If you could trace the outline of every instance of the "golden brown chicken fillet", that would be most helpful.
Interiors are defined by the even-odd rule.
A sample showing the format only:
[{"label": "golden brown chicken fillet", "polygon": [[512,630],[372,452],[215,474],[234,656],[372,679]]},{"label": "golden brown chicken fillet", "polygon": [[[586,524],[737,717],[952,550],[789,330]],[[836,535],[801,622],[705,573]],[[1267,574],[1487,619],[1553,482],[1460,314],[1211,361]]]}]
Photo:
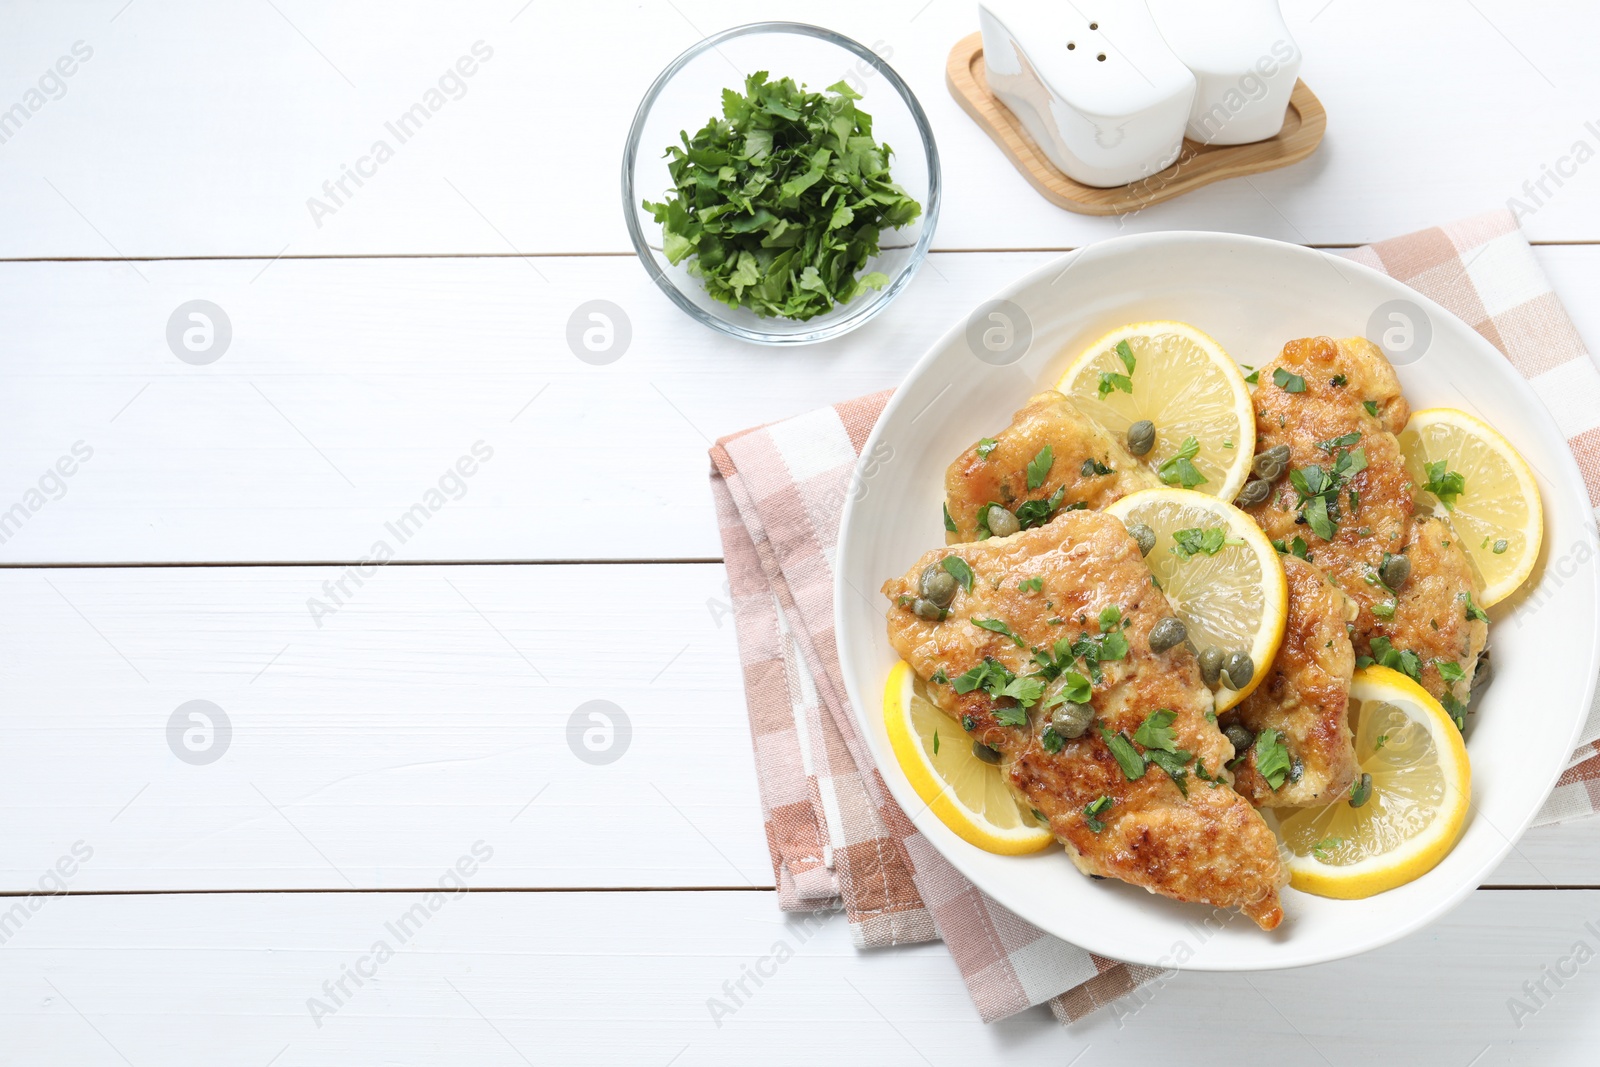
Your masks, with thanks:
[{"label": "golden brown chicken fillet", "polygon": [[[1267,930],[1283,918],[1277,893],[1286,880],[1274,835],[1258,812],[1228,785],[1224,765],[1235,753],[1209,715],[1214,704],[1192,652],[1182,643],[1159,655],[1149,647],[1150,629],[1173,613],[1120,520],[1102,513],[1076,510],[1032,531],[929,551],[905,576],[887,581],[889,641],[925,682],[931,699],[998,755],[1002,773],[1026,805],[1040,812],[1083,872],[1122,880],[1177,900],[1239,909]],[[960,579],[942,619],[920,617],[915,608],[929,567]],[[1051,722],[1056,710],[1078,721],[1064,736]]]},{"label": "golden brown chicken fillet", "polygon": [[1161,483],[1114,436],[1081,414],[1064,394],[1051,390],[1033,396],[1006,429],[969,447],[949,467],[946,474],[947,512],[955,529],[947,532],[947,543],[973,542],[991,534],[983,509],[994,503],[1018,517],[1022,529],[1037,527],[1063,511],[1080,508],[1101,509],[1135,490],[1157,486]]},{"label": "golden brown chicken fillet", "polygon": [[1243,701],[1220,718],[1225,729],[1236,721],[1254,734],[1271,728],[1286,749],[1292,768],[1276,789],[1257,771],[1254,751],[1235,768],[1234,788],[1260,807],[1327,805],[1345,795],[1358,770],[1348,720],[1348,701],[1355,656],[1346,627],[1350,602],[1317,568],[1291,555],[1282,558],[1288,589],[1287,624],[1284,639],[1264,681]]},{"label": "golden brown chicken fillet", "polygon": [[[1315,562],[1357,607],[1351,634],[1357,657],[1371,657],[1413,675],[1460,721],[1488,629],[1472,599],[1479,591],[1465,554],[1443,520],[1414,515],[1416,487],[1405,468],[1394,431],[1403,427],[1409,413],[1391,366],[1378,348],[1364,338],[1291,340],[1276,361],[1262,368],[1256,395],[1258,454],[1286,445],[1289,455],[1286,473],[1278,477],[1266,502],[1246,508],[1281,547]],[[1410,576],[1393,588],[1383,581],[1385,563],[1402,557]]]}]

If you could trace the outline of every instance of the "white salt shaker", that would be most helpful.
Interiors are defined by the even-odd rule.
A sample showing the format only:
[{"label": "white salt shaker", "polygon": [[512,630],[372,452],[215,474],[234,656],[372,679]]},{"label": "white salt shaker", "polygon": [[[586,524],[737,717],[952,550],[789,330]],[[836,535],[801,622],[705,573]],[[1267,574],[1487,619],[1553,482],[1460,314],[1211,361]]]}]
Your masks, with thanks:
[{"label": "white salt shaker", "polygon": [[1152,18],[1144,0],[1099,0],[1082,4],[1013,0],[984,0],[979,6],[988,87],[1016,116],[1049,159],[1068,176],[1087,186],[1109,187],[1127,184],[1165,169],[1177,158],[1195,94],[1195,77],[1174,52]]},{"label": "white salt shaker", "polygon": [[1235,145],[1269,139],[1280,132],[1301,64],[1301,54],[1282,17],[1279,0],[1148,0],[1149,11],[1169,46],[1194,75],[1197,87],[1185,135],[1204,144]]}]

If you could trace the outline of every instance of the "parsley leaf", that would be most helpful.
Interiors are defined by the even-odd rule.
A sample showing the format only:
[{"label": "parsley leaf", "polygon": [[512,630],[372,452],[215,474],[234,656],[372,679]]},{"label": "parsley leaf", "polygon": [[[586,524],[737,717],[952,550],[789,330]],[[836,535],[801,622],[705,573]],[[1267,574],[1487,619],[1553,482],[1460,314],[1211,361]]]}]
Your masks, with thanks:
[{"label": "parsley leaf", "polygon": [[967,593],[971,593],[974,585],[974,575],[969,565],[960,557],[955,555],[945,556],[941,563],[941,567],[961,584]]},{"label": "parsley leaf", "polygon": [[1175,735],[1171,727],[1176,718],[1176,712],[1162,708],[1151,712],[1143,721],[1133,734],[1133,740],[1148,749],[1156,749],[1168,752],[1176,752]]},{"label": "parsley leaf", "polygon": [[1103,815],[1115,802],[1108,796],[1102,795],[1083,808],[1086,824],[1091,832],[1098,833],[1104,829],[1105,823],[1098,816]]},{"label": "parsley leaf", "polygon": [[1363,406],[1369,416],[1377,417],[1378,413],[1378,406],[1376,402],[1371,400],[1364,400]]},{"label": "parsley leaf", "polygon": [[1346,385],[1348,380],[1345,374],[1338,374],[1330,379],[1330,385],[1337,387],[1342,387]]},{"label": "parsley leaf", "polygon": [[1202,553],[1208,556],[1214,556],[1226,545],[1245,545],[1243,539],[1227,539],[1227,531],[1222,527],[1202,528],[1191,528],[1174,531],[1174,546],[1173,553],[1183,559]]},{"label": "parsley leaf", "polygon": [[1098,623],[1101,633],[1108,633],[1118,625],[1122,618],[1120,608],[1114,604],[1101,609],[1098,615]]},{"label": "parsley leaf", "polygon": [[998,619],[984,619],[972,618],[968,620],[974,625],[982,629],[1002,635],[1010,639],[1019,647],[1025,647],[1025,643],[1021,637],[1015,633],[1007,623]]},{"label": "parsley leaf", "polygon": [[1158,467],[1157,474],[1162,482],[1169,485],[1180,485],[1184,488],[1191,489],[1200,484],[1206,484],[1207,480],[1192,463],[1192,459],[1198,454],[1199,444],[1194,436],[1186,436],[1182,442],[1178,450]]},{"label": "parsley leaf", "polygon": [[1304,393],[1306,386],[1305,380],[1302,376],[1294,374],[1280,367],[1275,369],[1272,376],[1274,384],[1291,393]]},{"label": "parsley leaf", "polygon": [[1457,663],[1453,661],[1440,659],[1436,660],[1435,664],[1442,679],[1450,685],[1461,681],[1467,676],[1465,670]]},{"label": "parsley leaf", "polygon": [[[1026,501],[1017,508],[1015,512],[1020,528],[1025,530],[1044,525],[1061,509],[1066,490],[1064,483],[1047,499],[1038,499]],[[1068,506],[1065,510],[1081,510],[1087,507],[1086,503],[1080,501]]]},{"label": "parsley leaf", "polygon": [[1061,751],[1065,744],[1065,738],[1054,730],[1054,726],[1046,726],[1040,737],[1042,747],[1048,752],[1053,754]]},{"label": "parsley leaf", "polygon": [[1473,603],[1471,592],[1467,592],[1460,595],[1465,598],[1466,608],[1466,616],[1469,621],[1479,621],[1488,622],[1489,620],[1487,613]]},{"label": "parsley leaf", "polygon": [[1147,768],[1145,757],[1140,754],[1124,733],[1113,733],[1102,723],[1096,722],[1096,728],[1128,781],[1140,780]]},{"label": "parsley leaf", "polygon": [[1114,469],[1099,462],[1092,457],[1085,459],[1080,469],[1080,476],[1086,478],[1096,476],[1104,476],[1114,473]]},{"label": "parsley leaf", "polygon": [[1259,382],[1259,370],[1252,369],[1250,374],[1244,377],[1245,382],[1250,385],[1257,385]]},{"label": "parsley leaf", "polygon": [[1042,486],[1053,464],[1053,447],[1046,443],[1027,465],[1026,470],[1027,486],[1029,490],[1035,490]]},{"label": "parsley leaf", "polygon": [[945,530],[953,533],[959,531],[951,516],[948,509],[948,504],[942,505],[943,515],[943,522]]},{"label": "parsley leaf", "polygon": [[1150,763],[1154,763],[1167,773],[1182,795],[1187,796],[1187,766],[1193,755],[1187,750],[1179,749],[1173,752],[1157,749],[1146,752],[1146,757]]},{"label": "parsley leaf", "polygon": [[1026,709],[1020,705],[1001,706],[997,705],[994,709],[994,716],[997,724],[1016,727],[1025,726],[1028,720]]},{"label": "parsley leaf", "polygon": [[1461,473],[1447,470],[1447,460],[1439,460],[1426,463],[1425,468],[1428,480],[1421,488],[1434,495],[1447,510],[1453,512],[1457,498],[1466,489],[1465,478]]},{"label": "parsley leaf", "polygon": [[1136,361],[1130,346],[1126,340],[1120,340],[1115,347],[1115,351],[1130,376],[1135,372]]},{"label": "parsley leaf", "polygon": [[1054,703],[1070,702],[1080,704],[1088,703],[1092,695],[1092,687],[1089,679],[1083,675],[1067,669],[1062,675],[1066,684],[1056,695],[1057,699]]},{"label": "parsley leaf", "polygon": [[982,459],[987,460],[998,444],[996,439],[986,437],[981,439],[976,447],[976,453]]},{"label": "parsley leaf", "polygon": [[665,152],[672,188],[662,202],[642,204],[662,227],[664,253],[674,266],[687,260],[689,273],[702,279],[711,298],[761,315],[806,320],[849,302],[865,290],[882,288],[890,279],[880,271],[861,273],[878,251],[881,231],[903,227],[922,215],[921,206],[890,178],[891,148],[874,140],[871,117],[855,107],[861,96],[842,80],[821,93],[806,91],[789,78],[769,81],[766,71],[747,76],[743,92],[723,90],[721,117],[713,117],[691,138],[685,130]]},{"label": "parsley leaf", "polygon": [[1103,398],[1115,389],[1130,394],[1134,391],[1131,379],[1128,375],[1111,372],[1100,372],[1097,387],[1098,396]]},{"label": "parsley leaf", "polygon": [[1371,656],[1367,657],[1369,661],[1401,672],[1415,681],[1420,681],[1421,661],[1417,654],[1409,650],[1398,650],[1393,648],[1391,640],[1385,636],[1378,636],[1370,639]]},{"label": "parsley leaf", "polygon": [[1018,585],[1018,591],[1025,592],[1031,591],[1038,592],[1042,590],[1042,576],[1034,576],[1021,581]]},{"label": "parsley leaf", "polygon": [[1283,785],[1290,772],[1291,764],[1286,748],[1282,744],[1276,730],[1268,728],[1258,733],[1253,746],[1255,768],[1272,789],[1277,790]]}]

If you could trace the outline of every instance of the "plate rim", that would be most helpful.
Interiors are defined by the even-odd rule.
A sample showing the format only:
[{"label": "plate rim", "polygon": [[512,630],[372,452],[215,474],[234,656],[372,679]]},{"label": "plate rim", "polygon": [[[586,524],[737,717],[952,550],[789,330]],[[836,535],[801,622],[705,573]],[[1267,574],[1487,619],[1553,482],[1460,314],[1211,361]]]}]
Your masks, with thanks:
[{"label": "plate rim", "polygon": [[[1487,364],[1503,377],[1520,401],[1545,414],[1559,435],[1559,425],[1531,385],[1491,343],[1457,315],[1400,280],[1357,261],[1316,248],[1252,235],[1221,231],[1171,230],[1111,237],[1086,244],[1027,270],[971,306],[1009,299],[1052,271],[1059,272],[1091,251],[1112,246],[1136,252],[1144,245],[1215,244],[1218,250],[1248,247],[1332,263],[1338,271],[1348,268],[1418,304],[1428,314],[1452,320],[1497,358]],[[1538,800],[1510,832],[1498,831],[1504,842],[1464,881],[1410,918],[1369,937],[1353,939],[1327,950],[1293,953],[1290,943],[1277,943],[1285,958],[1265,962],[1195,959],[1182,969],[1220,973],[1286,969],[1351,958],[1395,942],[1433,923],[1466,899],[1517,846],[1549,798],[1571,760],[1563,758],[1546,777]],[[977,888],[1022,919],[1079,948],[1125,962],[1173,969],[1169,961],[1147,958],[1079,931],[1067,937],[1016,905],[1012,888],[973,874],[966,861],[979,851],[958,839],[950,843],[924,830],[925,825],[943,826],[929,810],[906,816],[931,847]],[[877,758],[869,709],[854,683],[856,654],[844,645],[847,561],[854,555],[847,540],[860,496],[847,492],[841,513],[835,555],[833,623],[837,655],[849,709],[869,751]],[[900,379],[865,441],[851,473],[851,484],[858,484],[887,424],[905,400],[905,385],[921,374],[964,333],[970,309],[931,344]],[[1600,566],[1591,568],[1593,610],[1583,699],[1568,731],[1564,751],[1575,751],[1600,681]],[[1590,535],[1596,535],[1595,509],[1587,505],[1587,491],[1570,448],[1561,448],[1552,478],[1553,488],[1578,500]],[[891,772],[879,766],[880,777],[890,795],[905,813],[914,810],[915,795],[897,767]]]}]

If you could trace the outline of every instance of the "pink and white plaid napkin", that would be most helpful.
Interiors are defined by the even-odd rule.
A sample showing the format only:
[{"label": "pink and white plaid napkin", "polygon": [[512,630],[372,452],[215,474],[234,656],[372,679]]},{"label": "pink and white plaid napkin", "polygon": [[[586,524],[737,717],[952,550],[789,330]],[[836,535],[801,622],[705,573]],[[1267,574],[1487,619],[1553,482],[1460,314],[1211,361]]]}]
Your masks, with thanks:
[{"label": "pink and white plaid napkin", "polygon": [[[894,802],[857,729],[839,675],[832,598],[834,552],[845,489],[861,449],[889,394],[878,393],[730,436],[712,448],[712,481],[734,607],[765,825],[782,910],[844,909],[858,947],[945,940],[983,1020],[992,1021],[1045,1001],[1062,1022],[1073,1022],[1162,974],[1159,969],[1107,960],[1048,935],[979,892],[929,845]],[[1391,275],[1448,308],[1492,342],[1530,382],[1567,438],[1589,489],[1590,503],[1600,509],[1600,375],[1509,213],[1497,212],[1355,250],[1348,257]],[[1538,821],[1554,822],[1600,811],[1600,709],[1597,704],[1582,735],[1583,743]]]}]

